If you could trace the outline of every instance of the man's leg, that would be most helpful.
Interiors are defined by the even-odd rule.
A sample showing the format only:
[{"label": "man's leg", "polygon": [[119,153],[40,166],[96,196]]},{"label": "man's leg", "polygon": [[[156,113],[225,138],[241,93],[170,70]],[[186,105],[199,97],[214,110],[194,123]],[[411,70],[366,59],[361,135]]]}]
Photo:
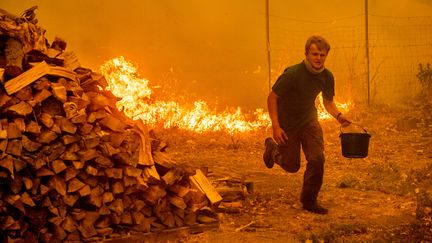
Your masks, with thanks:
[{"label": "man's leg", "polygon": [[276,162],[279,165],[286,171],[292,173],[293,173],[297,172],[300,168],[301,162],[300,158],[300,154],[301,150],[299,133],[297,131],[293,132],[286,132],[288,137],[288,141],[287,141],[283,144],[279,145],[279,149],[280,155],[277,157]]},{"label": "man's leg", "polygon": [[272,168],[275,163],[282,167],[286,171],[292,173],[297,172],[300,168],[300,138],[298,132],[286,132],[288,137],[288,141],[283,144],[279,145],[271,138],[267,138],[265,141],[265,151],[263,157],[265,164],[267,168]]},{"label": "man's leg", "polygon": [[303,186],[301,194],[301,201],[305,209],[312,212],[317,213],[323,214],[327,213],[327,209],[323,208],[317,204],[317,197],[323,182],[324,168],[325,157],[324,156],[324,149],[323,134],[322,129],[318,121],[314,121],[304,126],[302,134],[302,145],[303,149],[307,162],[306,170],[305,170]]}]

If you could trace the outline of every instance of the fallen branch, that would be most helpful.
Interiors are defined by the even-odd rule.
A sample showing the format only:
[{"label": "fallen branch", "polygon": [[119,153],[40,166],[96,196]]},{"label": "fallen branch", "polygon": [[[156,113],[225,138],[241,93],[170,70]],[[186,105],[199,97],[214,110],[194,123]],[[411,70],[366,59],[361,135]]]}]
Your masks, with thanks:
[{"label": "fallen branch", "polygon": [[235,229],[236,232],[238,232],[256,223],[254,222],[256,221],[251,221],[251,222],[245,225]]}]

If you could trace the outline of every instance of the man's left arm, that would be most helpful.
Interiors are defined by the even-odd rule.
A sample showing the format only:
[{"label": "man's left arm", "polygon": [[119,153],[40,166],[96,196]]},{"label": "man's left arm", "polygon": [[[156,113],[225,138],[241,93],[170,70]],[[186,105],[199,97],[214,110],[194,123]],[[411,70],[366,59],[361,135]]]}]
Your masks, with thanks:
[{"label": "man's left arm", "polygon": [[327,112],[337,120],[343,127],[347,126],[351,123],[338,109],[335,104],[333,100],[328,100],[323,97],[323,103],[325,108]]}]

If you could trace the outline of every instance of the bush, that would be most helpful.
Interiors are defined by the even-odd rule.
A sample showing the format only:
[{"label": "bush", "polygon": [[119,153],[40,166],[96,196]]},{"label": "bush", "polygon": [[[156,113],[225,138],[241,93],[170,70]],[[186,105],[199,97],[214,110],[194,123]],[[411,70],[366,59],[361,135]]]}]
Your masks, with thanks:
[{"label": "bush", "polygon": [[432,70],[429,63],[428,63],[425,65],[424,65],[420,63],[419,66],[419,70],[416,76],[417,76],[418,79],[422,87],[422,95],[425,95],[430,103],[432,103]]}]

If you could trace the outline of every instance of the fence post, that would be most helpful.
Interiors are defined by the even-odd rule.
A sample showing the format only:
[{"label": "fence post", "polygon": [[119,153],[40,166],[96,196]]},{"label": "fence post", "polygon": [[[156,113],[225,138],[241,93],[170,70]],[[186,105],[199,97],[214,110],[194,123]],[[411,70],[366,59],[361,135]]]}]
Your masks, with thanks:
[{"label": "fence post", "polygon": [[369,106],[370,104],[370,76],[369,57],[369,35],[368,30],[369,32],[368,25],[368,0],[365,0],[365,48],[366,64],[366,68],[367,86],[367,102]]},{"label": "fence post", "polygon": [[270,39],[269,20],[269,0],[266,0],[266,33],[267,41],[266,39],[267,45],[267,55],[268,73],[268,83],[269,93],[271,90],[271,68],[270,49]]}]

